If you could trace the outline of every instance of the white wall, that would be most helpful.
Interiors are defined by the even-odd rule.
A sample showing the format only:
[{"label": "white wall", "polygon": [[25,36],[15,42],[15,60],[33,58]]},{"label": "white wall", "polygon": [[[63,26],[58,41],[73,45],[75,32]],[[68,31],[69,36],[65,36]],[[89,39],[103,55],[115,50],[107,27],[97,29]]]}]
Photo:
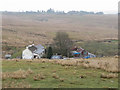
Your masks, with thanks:
[{"label": "white wall", "polygon": [[33,59],[33,57],[34,57],[32,52],[28,49],[25,49],[22,53],[22,59]]}]

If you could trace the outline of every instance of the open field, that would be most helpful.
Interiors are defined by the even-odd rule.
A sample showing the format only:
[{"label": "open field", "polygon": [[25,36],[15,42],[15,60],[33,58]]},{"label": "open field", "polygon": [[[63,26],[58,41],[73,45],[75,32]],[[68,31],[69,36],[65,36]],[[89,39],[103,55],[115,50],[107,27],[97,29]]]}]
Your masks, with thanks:
[{"label": "open field", "polygon": [[3,73],[2,72],[3,80],[3,87],[10,87],[14,88],[15,87],[19,87],[24,88],[22,87],[30,88],[28,87],[35,88],[66,88],[64,87],[71,88],[118,88],[118,57],[106,57],[102,58],[84,59],[80,59],[62,60],[49,60],[45,59],[33,60],[22,60],[18,59],[10,60],[4,60],[2,61]]},{"label": "open field", "polygon": [[55,37],[56,32],[59,31],[64,31],[68,33],[71,39],[72,38],[74,40],[83,40],[87,41],[92,40],[97,40],[112,39],[116,39],[118,38],[117,21],[117,15],[65,15],[45,14],[23,14],[17,13],[15,14],[4,14],[2,15],[3,23],[2,27],[3,31],[2,38],[3,36],[3,44],[5,44],[15,46],[23,46],[28,45],[28,44],[33,42],[33,40],[35,44],[43,44],[50,43],[53,41],[53,37]]}]

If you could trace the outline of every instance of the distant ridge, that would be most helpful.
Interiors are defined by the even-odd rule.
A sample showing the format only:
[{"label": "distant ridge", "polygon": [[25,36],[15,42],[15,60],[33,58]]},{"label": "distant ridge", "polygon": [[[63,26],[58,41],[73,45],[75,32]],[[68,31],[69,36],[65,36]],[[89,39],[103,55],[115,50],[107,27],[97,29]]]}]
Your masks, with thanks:
[{"label": "distant ridge", "polygon": [[2,11],[2,13],[27,13],[25,14],[29,13],[34,14],[32,13],[43,14],[64,14],[77,15],[75,14],[80,15],[93,14],[102,15],[105,13],[101,12],[95,12],[97,13],[90,11],[92,12],[82,11],[74,11],[76,10],[69,11],[65,13],[64,11],[54,11],[56,10],[49,8],[51,9],[49,9],[46,11],[42,10],[32,11],[26,11],[18,12],[6,11]]}]

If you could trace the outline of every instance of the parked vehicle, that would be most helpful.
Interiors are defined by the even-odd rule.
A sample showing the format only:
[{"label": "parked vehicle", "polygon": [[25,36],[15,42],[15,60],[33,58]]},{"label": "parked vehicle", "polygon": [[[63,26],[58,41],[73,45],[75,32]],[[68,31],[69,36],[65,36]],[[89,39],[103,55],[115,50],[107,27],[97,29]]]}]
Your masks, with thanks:
[{"label": "parked vehicle", "polygon": [[5,59],[11,59],[11,55],[10,54],[6,54],[5,57]]},{"label": "parked vehicle", "polygon": [[54,55],[50,58],[53,59],[62,59],[64,58],[60,55]]},{"label": "parked vehicle", "polygon": [[86,59],[90,58],[90,56],[84,56],[86,57],[82,57]]},{"label": "parked vehicle", "polygon": [[62,58],[65,60],[69,59],[71,58],[65,57]]}]

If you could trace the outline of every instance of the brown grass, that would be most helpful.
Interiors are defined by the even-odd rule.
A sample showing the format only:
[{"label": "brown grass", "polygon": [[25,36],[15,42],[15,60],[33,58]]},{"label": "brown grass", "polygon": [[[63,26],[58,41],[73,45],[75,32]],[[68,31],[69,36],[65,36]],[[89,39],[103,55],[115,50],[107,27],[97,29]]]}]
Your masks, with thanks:
[{"label": "brown grass", "polygon": [[66,80],[63,78],[58,79],[61,81],[59,82],[64,82]]},{"label": "brown grass", "polygon": [[118,74],[111,73],[107,75],[103,73],[101,74],[101,78],[108,78],[106,79],[114,78],[118,78]]},{"label": "brown grass", "polygon": [[96,58],[86,59],[82,60],[84,59],[69,60],[59,60],[53,61],[54,63],[59,64],[66,67],[65,68],[65,69],[69,68],[66,66],[82,66],[87,69],[87,68],[91,68],[100,69],[104,70],[108,72],[116,73],[120,72],[118,70],[118,58],[112,57],[106,57],[102,58]]},{"label": "brown grass", "polygon": [[3,84],[2,85],[3,88],[31,88],[30,84],[26,83],[28,82],[23,81],[19,82],[15,81],[10,82],[12,81],[9,81]]},{"label": "brown grass", "polygon": [[[38,43],[44,44],[48,42],[50,42],[49,43],[53,41],[52,38],[55,37],[55,33],[58,31],[62,31],[69,32],[67,33],[71,36],[69,37],[72,38],[76,40],[95,40],[107,39],[111,38],[111,39],[115,38],[119,38],[117,36],[117,15],[86,15],[82,16],[78,15],[39,15],[41,14],[32,16],[28,14],[27,15],[23,14],[25,15],[4,15],[3,13],[3,27],[3,43],[6,43],[10,45],[16,45],[21,46],[28,45],[28,43],[32,43],[32,41],[35,41],[35,44],[40,44]],[[47,22],[43,22],[38,19],[43,19],[41,18],[45,18],[49,20]]]},{"label": "brown grass", "polygon": [[59,76],[55,73],[53,73],[52,77],[56,79],[59,79]]},{"label": "brown grass", "polygon": [[86,78],[86,76],[84,75],[80,75],[80,78]]},{"label": "brown grass", "polygon": [[65,69],[70,68],[67,66],[82,66],[87,69],[87,68],[91,68],[100,69],[104,70],[108,72],[118,73],[119,72],[118,69],[118,58],[112,57],[106,57],[102,58],[98,58],[86,59],[82,60],[84,59],[67,60],[53,60],[52,63],[53,63],[61,65],[65,67]]},{"label": "brown grass", "polygon": [[13,72],[6,72],[2,73],[2,80],[6,80],[7,78],[18,79],[25,79],[31,74],[33,74],[33,71],[29,68],[27,71],[23,70],[20,69],[20,70]]},{"label": "brown grass", "polygon": [[28,74],[33,74],[33,71],[29,68],[27,71]]},{"label": "brown grass", "polygon": [[22,71],[21,69],[17,71],[12,73],[11,78],[16,79],[26,79],[28,75],[28,73],[23,70]]},{"label": "brown grass", "polygon": [[2,80],[6,80],[6,79],[11,77],[11,73],[5,72],[3,73],[2,74]]},{"label": "brown grass", "polygon": [[38,81],[46,78],[45,77],[44,75],[40,73],[41,74],[37,74],[33,77],[34,81]]}]

